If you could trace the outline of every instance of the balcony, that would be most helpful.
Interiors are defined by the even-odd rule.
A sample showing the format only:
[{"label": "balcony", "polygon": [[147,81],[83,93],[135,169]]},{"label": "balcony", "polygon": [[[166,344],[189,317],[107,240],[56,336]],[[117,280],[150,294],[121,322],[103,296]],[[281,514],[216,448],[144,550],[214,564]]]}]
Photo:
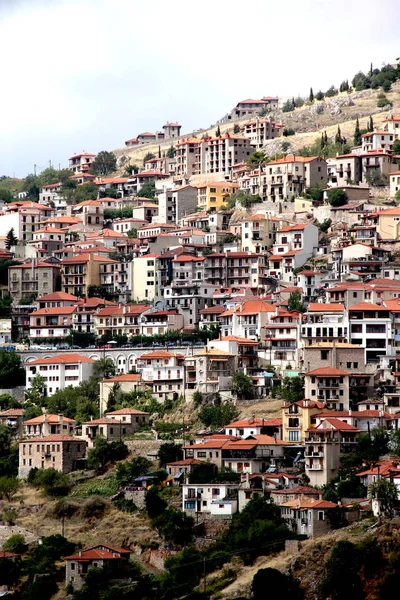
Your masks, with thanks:
[{"label": "balcony", "polygon": [[306,463],[306,467],[305,465],[306,470],[314,471],[318,471],[323,470],[323,465],[321,464],[317,465],[313,465],[311,466]]},{"label": "balcony", "polygon": [[307,452],[306,450],[305,457],[308,458],[323,458],[324,456],[325,455],[321,452]]}]

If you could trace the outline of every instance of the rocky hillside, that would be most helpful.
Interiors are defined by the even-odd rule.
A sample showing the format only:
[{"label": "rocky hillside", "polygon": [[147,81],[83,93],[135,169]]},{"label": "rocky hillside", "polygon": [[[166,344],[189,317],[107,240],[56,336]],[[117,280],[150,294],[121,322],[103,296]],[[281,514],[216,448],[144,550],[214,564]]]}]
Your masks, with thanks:
[{"label": "rocky hillside", "polygon": [[[281,144],[284,140],[290,143],[290,150],[296,152],[302,147],[311,145],[325,130],[329,138],[334,138],[339,124],[343,136],[350,141],[353,137],[356,119],[359,118],[361,129],[366,127],[369,116],[373,117],[374,125],[379,127],[390,111],[394,114],[400,112],[400,81],[392,85],[392,90],[385,95],[393,103],[393,107],[377,108],[377,98],[381,90],[374,90],[370,89],[351,93],[344,92],[336,96],[317,101],[310,105],[306,105],[291,112],[284,113],[280,110],[270,114],[274,120],[281,122],[288,128],[292,128],[296,131],[296,135],[276,141],[273,140],[266,145],[266,150],[270,155],[281,151]],[[123,170],[123,165],[129,163],[141,165],[144,157],[149,151],[158,156],[159,147],[163,153],[171,146],[171,141],[165,141],[159,144],[148,144],[135,148],[119,148],[114,151],[118,158],[121,174]],[[195,136],[200,138],[204,135],[214,135],[217,126],[215,126],[210,128],[194,131],[185,131],[182,137]],[[233,132],[234,123],[230,122],[220,124],[221,133],[227,132]],[[248,119],[234,121],[239,124],[246,122]],[[127,137],[134,134],[128,131]]]}]

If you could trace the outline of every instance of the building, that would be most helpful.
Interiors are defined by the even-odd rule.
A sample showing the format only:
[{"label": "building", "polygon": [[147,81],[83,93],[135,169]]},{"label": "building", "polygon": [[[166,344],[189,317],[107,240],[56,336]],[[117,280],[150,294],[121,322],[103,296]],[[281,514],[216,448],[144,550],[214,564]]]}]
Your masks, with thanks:
[{"label": "building", "polygon": [[187,382],[190,383],[193,378],[196,383],[196,388],[199,392],[204,393],[230,392],[232,388],[232,378],[235,372],[236,354],[215,348],[209,348],[207,347],[187,359],[188,363],[188,373]]},{"label": "building", "polygon": [[103,286],[106,291],[110,292],[114,292],[114,267],[118,262],[109,258],[91,253],[85,253],[62,260],[61,263],[62,291],[75,296],[85,297],[89,296],[89,286]]},{"label": "building", "polygon": [[325,485],[337,476],[339,469],[341,455],[356,450],[359,430],[355,427],[333,417],[324,419],[321,423],[314,428],[308,430],[305,442],[305,472],[310,481],[310,485],[316,485],[320,486]]},{"label": "building", "polygon": [[72,315],[76,310],[76,306],[61,306],[63,307],[47,308],[38,309],[30,314],[30,330],[29,335],[32,340],[36,338],[54,338],[59,341],[63,338],[66,338],[71,333],[72,325]]},{"label": "building", "polygon": [[131,425],[121,420],[116,420],[106,417],[100,417],[102,418],[95,419],[82,423],[82,438],[87,444],[89,449],[94,447],[96,439],[99,436],[104,437],[108,442],[117,441],[121,441],[122,437],[135,431]]},{"label": "building", "polygon": [[394,198],[399,190],[400,190],[400,170],[399,170],[392,172],[389,177],[389,181],[390,193],[391,198]]},{"label": "building", "polygon": [[65,558],[66,564],[66,585],[72,585],[74,590],[80,590],[84,583],[86,575],[90,569],[97,568],[104,569],[110,574],[114,572],[117,574],[122,567],[129,562],[130,550],[123,548],[119,548],[103,544],[92,547],[69,556]]},{"label": "building", "polygon": [[10,266],[8,270],[8,284],[9,292],[16,305],[23,298],[29,299],[39,297],[56,291],[60,289],[61,279],[60,274],[61,268],[58,260],[53,259],[27,262],[17,265]]},{"label": "building", "polygon": [[41,374],[45,381],[47,395],[50,395],[61,389],[71,386],[76,387],[81,383],[89,378],[93,373],[93,366],[94,360],[88,357],[74,353],[67,353],[53,357],[36,359],[25,364],[26,374],[26,388],[30,389],[32,380],[37,374]]},{"label": "building", "polygon": [[329,367],[323,367],[306,373],[305,378],[305,396],[307,399],[316,400],[325,404],[334,410],[348,410],[350,406],[350,373],[340,369]]},{"label": "building", "polygon": [[33,238],[33,233],[42,226],[44,220],[53,216],[54,212],[53,206],[44,205],[30,201],[15,202],[4,205],[2,210],[3,214],[0,217],[0,236],[5,236],[13,227],[15,236],[20,240],[24,242],[30,242]]},{"label": "building", "polygon": [[226,205],[227,199],[238,189],[238,185],[230,182],[214,182],[210,183],[200,184],[197,187],[197,206],[200,211],[209,211],[216,212]]},{"label": "building", "polygon": [[[94,323],[94,332],[99,336],[109,334],[113,337],[117,335],[124,335],[131,336],[140,335],[141,327],[141,323],[140,318],[145,312],[150,310],[150,305],[144,304],[131,304],[127,305],[108,306],[99,310],[93,315]],[[131,366],[127,369],[130,370]]]},{"label": "building", "polygon": [[201,140],[193,137],[191,138],[184,138],[178,141],[175,147],[176,168],[175,173],[176,177],[183,177],[188,179],[201,173],[201,153],[200,149],[201,145]]},{"label": "building", "polygon": [[159,335],[163,335],[171,331],[180,331],[183,327],[183,316],[178,311],[174,310],[147,312],[141,319],[141,335],[148,336]]},{"label": "building", "polygon": [[6,426],[13,435],[18,436],[22,436],[23,430],[23,420],[26,409],[10,408],[0,412],[0,424]]},{"label": "building", "polygon": [[312,224],[297,224],[284,226],[276,231],[276,240],[271,249],[272,255],[268,257],[269,269],[269,275],[284,282],[289,283],[294,282],[295,276],[293,272],[304,264],[313,256],[314,250],[318,245],[318,230],[316,226]]},{"label": "building", "polygon": [[193,213],[196,211],[198,203],[198,188],[192,185],[185,185],[172,189],[168,189],[158,195],[158,206],[159,208],[157,220],[161,223],[167,223],[178,224],[185,216]]},{"label": "building", "polygon": [[363,302],[350,306],[348,310],[349,314],[350,341],[354,344],[362,345],[365,349],[364,363],[378,362],[380,356],[390,355],[392,351],[392,316],[389,308],[387,307],[369,302]]},{"label": "building", "polygon": [[238,483],[199,484],[192,484],[184,483],[182,486],[182,510],[190,515],[197,513],[204,513],[216,516],[230,517],[238,511]]},{"label": "building", "polygon": [[12,338],[12,320],[8,318],[0,318],[0,344],[8,344],[11,342]]},{"label": "building", "polygon": [[75,174],[83,174],[87,172],[90,168],[90,166],[96,158],[96,154],[93,154],[88,152],[84,152],[80,154],[76,154],[69,158],[69,164],[68,168]]},{"label": "building", "polygon": [[133,298],[138,302],[152,302],[158,295],[158,277],[157,262],[158,254],[154,253],[150,253],[145,255],[137,257],[133,259],[132,299]]},{"label": "building", "polygon": [[86,451],[86,442],[81,439],[66,435],[60,435],[56,434],[42,437],[34,437],[27,440],[23,440],[19,442],[19,464],[18,477],[26,480],[32,468],[42,469],[53,468],[64,473],[69,473],[83,467],[85,463]]},{"label": "building", "polygon": [[76,424],[75,420],[64,416],[63,414],[52,414],[44,413],[44,414],[25,421],[23,425],[24,433],[25,437],[29,438],[32,437],[43,437],[56,434],[61,435],[68,435],[73,436],[75,433],[75,428]]},{"label": "building", "polygon": [[167,140],[172,140],[178,138],[180,135],[181,126],[179,123],[175,122],[166,122],[166,123],[162,128],[164,131],[164,139]]},{"label": "building", "polygon": [[310,302],[307,311],[304,316],[302,327],[302,337],[305,344],[312,345],[318,342],[346,342],[348,338],[348,321],[344,311],[344,306],[339,303],[322,303]]},{"label": "building", "polygon": [[[103,416],[107,409],[110,393],[129,392],[142,391],[145,389],[142,381],[141,374],[137,373],[127,373],[125,374],[119,375],[100,381],[100,416]],[[140,411],[136,411],[135,409],[128,408],[123,410],[126,411],[122,413],[125,417],[128,413],[132,415],[132,419],[135,419],[135,415],[139,416]]]},{"label": "building", "polygon": [[250,139],[251,145],[257,150],[262,148],[267,140],[274,139],[282,135],[283,125],[273,121],[270,116],[269,118],[262,118],[247,122],[241,128],[241,132]]},{"label": "building", "polygon": [[299,442],[304,443],[306,436],[306,432],[310,429],[312,425],[316,424],[316,416],[326,407],[323,401],[303,399],[289,404],[284,404],[282,408],[282,440],[289,442]]},{"label": "building", "polygon": [[332,502],[325,500],[306,497],[293,500],[280,504],[281,516],[293,530],[297,535],[307,535],[307,537],[317,537],[325,534],[332,529],[329,518],[332,513],[338,510],[338,505]]},{"label": "building", "polygon": [[275,243],[276,233],[279,227],[280,221],[277,217],[261,214],[256,214],[248,217],[242,222],[241,239],[241,246],[243,252],[260,253],[265,252]]},{"label": "building", "polygon": [[200,149],[201,167],[201,174],[213,174],[222,176],[228,179],[230,175],[231,166],[241,161],[246,161],[253,152],[253,148],[250,143],[250,141],[247,137],[227,133],[215,138],[206,138],[202,140]]},{"label": "building", "polygon": [[189,458],[169,463],[166,464],[166,469],[169,476],[172,477],[174,482],[178,481],[182,479],[186,479],[198,465],[202,464],[202,461],[193,458]]},{"label": "building", "polygon": [[151,352],[142,354],[136,361],[136,368],[141,373],[143,382],[151,384],[154,397],[163,401],[168,397],[175,399],[184,392],[184,377],[185,371],[183,354],[173,353],[161,349]]},{"label": "building", "polygon": [[96,227],[99,228],[103,226],[104,218],[104,209],[103,205],[100,201],[92,200],[87,200],[77,204],[72,207],[73,216],[79,217],[84,226]]},{"label": "building", "polygon": [[277,110],[279,98],[277,97],[264,97],[261,99],[247,99],[239,102],[233,110],[232,108],[231,114],[229,118],[234,119],[240,119],[247,116],[252,116],[259,115],[261,111]]},{"label": "building", "polygon": [[[231,335],[252,340],[258,340],[264,338],[265,330],[268,329],[272,316],[276,314],[276,307],[268,302],[258,299],[254,300],[245,300],[243,303],[237,304],[220,315],[221,327],[221,335],[225,337]],[[243,268],[246,264],[252,265],[251,258],[247,263],[243,259]]]}]

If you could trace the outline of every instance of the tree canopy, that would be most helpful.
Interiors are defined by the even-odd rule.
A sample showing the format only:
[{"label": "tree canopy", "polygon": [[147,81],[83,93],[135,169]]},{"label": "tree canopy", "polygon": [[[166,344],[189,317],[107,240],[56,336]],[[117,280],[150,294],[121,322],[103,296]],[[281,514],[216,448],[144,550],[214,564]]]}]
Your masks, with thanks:
[{"label": "tree canopy", "polygon": [[106,151],[102,151],[97,154],[95,159],[92,163],[90,167],[90,172],[95,175],[102,176],[106,176],[116,171],[117,167],[117,161],[116,157],[113,152]]}]

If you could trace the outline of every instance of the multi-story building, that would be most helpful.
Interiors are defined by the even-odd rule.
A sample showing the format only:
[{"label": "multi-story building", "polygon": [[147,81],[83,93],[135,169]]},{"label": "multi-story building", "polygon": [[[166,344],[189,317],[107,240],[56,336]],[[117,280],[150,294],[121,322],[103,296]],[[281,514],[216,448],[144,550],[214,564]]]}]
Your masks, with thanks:
[{"label": "multi-story building", "polygon": [[141,318],[141,335],[148,336],[165,334],[169,331],[180,331],[183,327],[183,316],[176,310],[157,310],[144,314]]},{"label": "multi-story building", "polygon": [[298,272],[296,282],[298,286],[303,292],[303,300],[306,304],[315,300],[318,292],[318,288],[323,288],[323,280],[324,274],[320,271],[309,269],[305,269],[305,270]]},{"label": "multi-story building", "polygon": [[227,200],[238,188],[237,184],[229,182],[219,182],[199,184],[197,187],[197,206],[200,211],[211,211],[216,212],[226,205]]},{"label": "multi-story building", "polygon": [[248,138],[246,137],[226,133],[216,138],[206,138],[202,141],[200,149],[201,157],[201,174],[218,174],[228,179],[230,175],[230,170],[233,165],[243,160],[246,161],[252,153],[253,149]]},{"label": "multi-story building", "polygon": [[210,514],[216,516],[221,516],[230,517],[238,511],[238,483],[219,483],[205,486],[201,484],[192,484],[184,483],[182,486],[182,510],[189,515],[200,513]]},{"label": "multi-story building", "polygon": [[241,128],[242,134],[249,138],[252,146],[256,149],[262,149],[267,140],[274,139],[282,135],[283,125],[273,121],[270,116],[269,118],[262,118],[247,122]]},{"label": "multi-story building", "polygon": [[360,279],[369,278],[378,278],[382,276],[385,263],[388,259],[389,251],[363,242],[358,241],[357,243],[353,244],[339,246],[332,249],[332,271],[336,279],[341,280],[349,278],[347,277],[357,275]]},{"label": "multi-story building", "polygon": [[86,576],[89,570],[95,568],[101,568],[109,574],[115,573],[115,577],[119,576],[121,566],[129,564],[130,550],[104,544],[98,545],[78,552],[65,558],[66,564],[66,586],[70,585],[75,590],[80,590],[84,584]]},{"label": "multi-story building", "polygon": [[130,305],[108,306],[99,310],[93,315],[94,321],[94,330],[97,336],[110,334],[114,337],[116,335],[128,335],[126,336],[140,335],[141,327],[140,318],[145,312],[150,310],[150,305],[144,304],[128,304]]},{"label": "multi-story building", "polygon": [[36,230],[41,228],[44,220],[52,217],[54,210],[51,206],[45,205],[30,201],[23,202],[15,202],[7,204],[3,208],[3,213],[0,217],[0,236],[6,236],[11,229],[14,229],[14,233],[18,240],[29,242],[33,239],[33,235]]},{"label": "multi-story building", "polygon": [[164,131],[164,136],[165,140],[170,140],[178,138],[180,135],[181,125],[177,122],[170,122],[168,121],[162,128]]},{"label": "multi-story building", "polygon": [[269,275],[287,283],[294,282],[295,276],[293,271],[303,265],[313,256],[314,250],[318,245],[318,230],[316,226],[312,224],[299,224],[297,225],[288,225],[277,230],[276,235],[276,241],[271,249],[272,255],[268,258],[269,266]]},{"label": "multi-story building", "polygon": [[265,338],[265,331],[269,326],[271,322],[271,318],[276,312],[276,308],[267,302],[259,299],[254,300],[245,300],[244,302],[229,309],[220,315],[221,325],[221,336],[228,336],[232,335],[253,340]]},{"label": "multi-story building", "polygon": [[395,135],[392,133],[387,131],[374,129],[374,131],[366,133],[362,135],[362,152],[368,152],[372,150],[380,149],[384,149],[388,151],[392,150],[393,143],[395,139]]},{"label": "multi-story building", "polygon": [[104,208],[102,203],[98,201],[94,200],[87,200],[73,206],[72,209],[73,215],[80,219],[85,226],[97,227],[98,228],[102,227],[104,220]]},{"label": "multi-story building", "polygon": [[132,296],[137,302],[149,302],[154,300],[158,295],[158,277],[157,262],[158,254],[151,253],[136,257],[132,261],[133,270],[131,284]]},{"label": "multi-story building", "polygon": [[72,326],[72,316],[76,309],[76,306],[63,306],[65,307],[47,308],[42,308],[35,311],[30,314],[30,330],[29,337],[33,340],[36,338],[53,338],[58,339],[67,337],[70,334]]},{"label": "multi-story building", "polygon": [[190,185],[186,185],[173,189],[168,189],[158,195],[158,204],[159,208],[158,217],[154,218],[154,222],[178,224],[186,215],[191,214],[196,210],[198,202],[198,192],[197,187]]},{"label": "multi-story building", "polygon": [[396,194],[400,189],[400,170],[398,170],[392,172],[389,177],[390,198],[395,198]]},{"label": "multi-story building", "polygon": [[331,531],[332,527],[331,523],[334,518],[335,511],[338,511],[338,505],[328,500],[318,499],[301,496],[299,498],[285,502],[280,504],[281,516],[287,523],[288,526],[298,535],[305,535],[310,538],[314,538],[323,535]]},{"label": "multi-story building", "polygon": [[216,348],[210,348],[206,347],[187,359],[188,374],[187,381],[190,385],[194,377],[194,368],[195,374],[196,389],[203,393],[229,392],[232,388],[232,377],[236,371],[236,355],[230,352]]},{"label": "multi-story building", "polygon": [[75,310],[72,314],[72,325],[71,336],[73,336],[73,332],[75,331],[79,333],[95,333],[94,316],[98,310],[108,306],[112,306],[117,307],[118,305],[112,302],[96,297],[86,298],[83,300],[76,299],[76,303]]},{"label": "multi-story building", "polygon": [[392,354],[392,316],[389,308],[381,305],[373,304],[369,302],[362,302],[349,307],[348,311],[349,317],[350,341],[354,344],[362,345],[365,349],[364,362],[369,363],[379,362],[379,357]]},{"label": "multi-story building", "polygon": [[134,409],[120,409],[126,413],[123,415],[118,411],[107,413],[105,416],[82,423],[82,438],[87,444],[89,448],[93,448],[97,437],[101,436],[110,442],[120,440],[125,436],[134,433],[139,429],[141,425],[148,423],[148,414],[140,411],[135,411],[135,417],[129,411]]},{"label": "multi-story building", "polygon": [[184,328],[193,329],[200,319],[200,310],[211,303],[213,295],[217,286],[211,285],[200,281],[186,282],[182,281],[178,278],[175,282],[171,282],[171,284],[164,287],[163,293],[166,309],[176,309],[179,313],[183,315],[184,321]]},{"label": "multi-story building", "polygon": [[136,368],[142,375],[142,381],[152,384],[153,396],[159,399],[165,400],[168,396],[176,399],[184,390],[184,375],[185,371],[184,362],[184,355],[172,353],[165,350],[156,350],[152,352],[143,354],[136,360]]},{"label": "multi-story building", "polygon": [[348,320],[344,310],[344,305],[337,303],[317,303],[311,302],[309,305],[302,324],[302,337],[306,345],[313,345],[318,342],[345,342],[348,338]]},{"label": "multi-story building", "polygon": [[51,414],[45,413],[45,414],[35,417],[24,422],[24,434],[26,438],[53,435],[55,434],[70,435],[74,436],[76,423],[74,419],[66,417],[62,414]]},{"label": "multi-story building", "polygon": [[241,241],[242,250],[246,252],[259,253],[267,251],[275,242],[277,231],[282,222],[279,218],[273,216],[261,214],[256,214],[248,217],[242,222]]},{"label": "multi-story building", "polygon": [[23,298],[29,298],[41,296],[56,291],[60,288],[60,273],[61,269],[59,261],[53,258],[38,261],[34,259],[30,262],[25,262],[18,265],[12,265],[8,270],[8,286],[9,292],[16,304]]},{"label": "multi-story building", "polygon": [[75,174],[79,174],[86,173],[90,168],[90,166],[95,159],[97,155],[88,152],[84,152],[80,154],[76,154],[69,158],[69,164],[68,168]]},{"label": "multi-story building", "polygon": [[263,346],[265,352],[264,357],[269,365],[271,364],[283,370],[289,365],[296,367],[298,364],[298,350],[300,343],[300,328],[302,315],[296,312],[280,310],[276,315],[271,316],[270,322],[264,331],[264,339]]},{"label": "multi-story building", "polygon": [[61,261],[62,269],[62,291],[76,296],[85,297],[89,295],[89,286],[105,286],[106,291],[114,291],[114,279],[113,275],[114,271],[114,267],[117,261],[91,253],[87,253],[67,258]]},{"label": "multi-story building", "polygon": [[201,172],[201,153],[200,149],[201,145],[201,140],[193,137],[191,138],[181,139],[176,144],[175,149],[176,169],[175,173],[177,177],[182,177],[189,178],[195,175],[199,175]]},{"label": "multi-story building", "polygon": [[239,102],[236,106],[231,112],[231,118],[235,119],[239,119],[248,116],[252,116],[259,115],[260,112],[266,110],[277,110],[279,98],[277,97],[264,97],[260,99],[247,99]]},{"label": "multi-story building", "polygon": [[357,444],[357,438],[359,430],[355,427],[338,419],[334,418],[327,418],[314,428],[309,428],[305,443],[305,472],[309,479],[311,485],[316,485],[320,486],[325,485],[337,476],[340,464],[341,455],[356,450]]},{"label": "multi-story building", "polygon": [[316,415],[322,411],[325,407],[324,401],[304,399],[290,404],[285,404],[282,408],[282,440],[290,442],[304,442],[308,430],[311,426],[316,424]]},{"label": "multi-story building", "polygon": [[60,182],[46,185],[40,188],[39,199],[39,204],[49,204],[54,203],[56,209],[67,206],[64,199],[61,194],[62,183]]},{"label": "multi-story building", "polygon": [[53,468],[64,473],[69,473],[80,468],[84,468],[86,452],[86,442],[79,438],[72,437],[67,435],[57,435],[57,434],[23,440],[19,442],[19,462],[18,477],[26,480],[31,469],[35,468],[40,469]]},{"label": "multi-story building", "polygon": [[30,314],[37,309],[37,304],[16,304],[12,309],[11,319],[12,327],[12,340],[21,340],[29,337],[30,331]]},{"label": "multi-story building", "polygon": [[75,353],[66,353],[66,354],[45,358],[36,359],[30,362],[25,364],[26,374],[26,388],[30,390],[32,379],[39,373],[45,380],[46,391],[47,395],[51,395],[60,389],[64,389],[69,386],[76,387],[81,383],[89,378],[93,373],[93,366],[94,360],[88,357]]},{"label": "multi-story building", "polygon": [[350,404],[350,373],[344,370],[331,367],[323,367],[305,373],[305,398],[322,402],[334,410],[349,410]]},{"label": "multi-story building", "polygon": [[359,184],[362,179],[361,163],[359,155],[355,153],[350,153],[342,155],[338,155],[334,158],[327,159],[327,178],[328,184],[332,187],[340,187],[352,184]]}]

